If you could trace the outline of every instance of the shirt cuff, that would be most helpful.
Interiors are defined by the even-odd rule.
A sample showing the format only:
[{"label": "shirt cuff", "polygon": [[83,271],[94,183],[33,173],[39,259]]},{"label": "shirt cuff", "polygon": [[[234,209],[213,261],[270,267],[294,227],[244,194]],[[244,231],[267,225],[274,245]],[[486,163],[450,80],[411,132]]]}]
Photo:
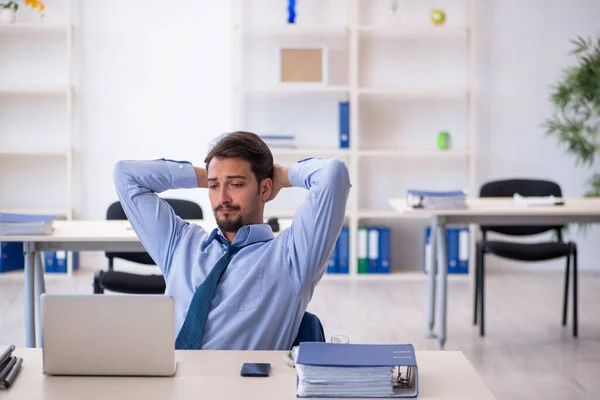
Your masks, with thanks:
[{"label": "shirt cuff", "polygon": [[171,187],[174,189],[185,189],[198,188],[198,179],[195,170],[193,166],[190,162],[184,161],[165,160],[168,166],[171,179]]},{"label": "shirt cuff", "polygon": [[288,168],[288,179],[292,186],[297,187],[302,187],[307,188],[305,182],[305,174],[301,173],[301,169],[304,163],[309,160],[313,160],[313,156],[308,158],[305,158],[298,161],[292,165]]}]

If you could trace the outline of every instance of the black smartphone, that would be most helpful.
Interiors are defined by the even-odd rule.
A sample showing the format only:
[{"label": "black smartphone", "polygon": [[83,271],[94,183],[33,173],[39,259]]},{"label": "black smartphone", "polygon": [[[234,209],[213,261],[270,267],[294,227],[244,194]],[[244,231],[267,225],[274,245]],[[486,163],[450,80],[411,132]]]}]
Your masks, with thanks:
[{"label": "black smartphone", "polygon": [[267,363],[244,363],[241,370],[241,376],[250,377],[268,377],[269,375],[271,364]]}]

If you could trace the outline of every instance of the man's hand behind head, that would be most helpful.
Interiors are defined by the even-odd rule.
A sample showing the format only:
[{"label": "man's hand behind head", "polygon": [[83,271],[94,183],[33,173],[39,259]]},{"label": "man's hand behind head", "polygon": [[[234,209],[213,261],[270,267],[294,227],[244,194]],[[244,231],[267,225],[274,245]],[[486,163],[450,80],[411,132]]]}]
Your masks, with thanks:
[{"label": "man's hand behind head", "polygon": [[270,201],[274,199],[282,188],[291,187],[288,177],[288,168],[278,164],[274,164],[273,179],[273,186],[271,195],[267,201]]}]

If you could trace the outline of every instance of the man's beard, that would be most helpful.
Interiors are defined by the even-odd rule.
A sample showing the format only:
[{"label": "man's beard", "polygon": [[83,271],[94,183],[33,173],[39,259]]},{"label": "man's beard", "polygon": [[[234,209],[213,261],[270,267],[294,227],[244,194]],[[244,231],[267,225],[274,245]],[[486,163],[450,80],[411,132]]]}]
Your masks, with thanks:
[{"label": "man's beard", "polygon": [[[241,213],[240,206],[231,206],[219,205],[214,211],[216,221],[219,228],[222,232],[237,232],[241,227],[245,225]],[[230,208],[237,211],[238,215],[235,216],[231,215],[218,217],[218,211],[223,208]]]},{"label": "man's beard", "polygon": [[222,232],[237,232],[241,227],[245,225],[243,219],[241,215],[238,215],[234,217],[226,217],[216,218],[217,224],[219,228]]}]

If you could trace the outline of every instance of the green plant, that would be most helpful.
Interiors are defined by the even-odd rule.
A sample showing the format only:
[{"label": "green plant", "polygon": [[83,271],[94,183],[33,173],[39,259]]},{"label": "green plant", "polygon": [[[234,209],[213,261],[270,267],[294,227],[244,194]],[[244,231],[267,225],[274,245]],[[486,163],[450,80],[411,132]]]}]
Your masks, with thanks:
[{"label": "green plant", "polygon": [[12,8],[16,11],[17,11],[19,6],[19,2],[17,1],[9,1],[6,3],[0,3],[0,8],[8,8],[8,9]]},{"label": "green plant", "polygon": [[[25,5],[31,8],[40,12],[44,11],[45,7],[45,4],[40,0],[24,0]],[[5,3],[0,3],[0,8],[11,8],[17,11],[19,7],[20,0],[11,0]]]},{"label": "green plant", "polygon": [[[554,108],[554,113],[553,117],[545,121],[546,135],[556,137],[560,145],[566,147],[567,153],[574,156],[576,165],[580,165],[592,167],[596,158],[600,156],[600,38],[594,40],[590,38],[586,40],[580,37],[571,41],[575,47],[569,54],[576,56],[577,64],[569,67],[565,70],[557,85],[553,89],[551,96],[551,102]],[[584,196],[589,197],[600,197],[600,173],[593,173],[588,182],[589,187]]]}]

